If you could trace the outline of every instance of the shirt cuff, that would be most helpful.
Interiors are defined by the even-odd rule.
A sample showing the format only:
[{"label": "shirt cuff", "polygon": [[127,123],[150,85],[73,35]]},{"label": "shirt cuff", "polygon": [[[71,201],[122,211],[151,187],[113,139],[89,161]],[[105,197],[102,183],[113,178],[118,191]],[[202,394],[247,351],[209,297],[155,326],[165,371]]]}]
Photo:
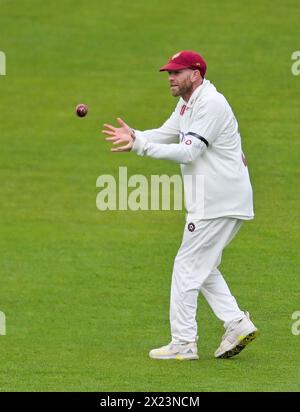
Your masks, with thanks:
[{"label": "shirt cuff", "polygon": [[143,156],[145,147],[147,143],[147,139],[146,139],[140,135],[138,131],[135,131],[135,140],[133,145],[131,151],[134,152],[138,155]]}]

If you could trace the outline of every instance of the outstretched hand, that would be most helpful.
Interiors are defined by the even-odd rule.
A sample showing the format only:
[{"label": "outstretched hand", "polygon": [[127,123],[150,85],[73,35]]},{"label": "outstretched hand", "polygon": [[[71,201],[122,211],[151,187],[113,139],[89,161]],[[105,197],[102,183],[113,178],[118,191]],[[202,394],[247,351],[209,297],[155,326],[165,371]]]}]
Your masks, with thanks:
[{"label": "outstretched hand", "polygon": [[134,141],[134,134],[132,130],[121,118],[117,118],[118,123],[122,127],[115,127],[109,124],[104,124],[105,129],[101,132],[107,135],[106,140],[110,142],[114,145],[122,144],[122,146],[116,147],[111,149],[112,152],[117,152],[130,151],[133,145]]}]

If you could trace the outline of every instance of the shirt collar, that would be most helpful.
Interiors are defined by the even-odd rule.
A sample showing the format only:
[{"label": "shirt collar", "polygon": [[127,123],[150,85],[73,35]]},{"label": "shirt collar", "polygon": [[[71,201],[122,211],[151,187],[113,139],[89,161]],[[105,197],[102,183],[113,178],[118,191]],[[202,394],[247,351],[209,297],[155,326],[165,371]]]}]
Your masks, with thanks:
[{"label": "shirt collar", "polygon": [[204,90],[207,88],[210,83],[209,80],[203,79],[203,80],[202,84],[195,89],[192,94],[188,102],[183,102],[186,104],[186,108],[192,108],[196,100],[202,95]]}]

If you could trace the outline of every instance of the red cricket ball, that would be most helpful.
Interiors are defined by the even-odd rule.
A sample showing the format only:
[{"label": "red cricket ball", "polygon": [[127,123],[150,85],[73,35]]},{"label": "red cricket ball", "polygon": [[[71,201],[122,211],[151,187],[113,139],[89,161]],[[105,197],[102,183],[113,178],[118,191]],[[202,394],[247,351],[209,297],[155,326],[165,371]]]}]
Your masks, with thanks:
[{"label": "red cricket ball", "polygon": [[76,111],[77,116],[82,117],[86,116],[88,112],[88,106],[85,104],[78,104],[76,107],[75,111]]}]

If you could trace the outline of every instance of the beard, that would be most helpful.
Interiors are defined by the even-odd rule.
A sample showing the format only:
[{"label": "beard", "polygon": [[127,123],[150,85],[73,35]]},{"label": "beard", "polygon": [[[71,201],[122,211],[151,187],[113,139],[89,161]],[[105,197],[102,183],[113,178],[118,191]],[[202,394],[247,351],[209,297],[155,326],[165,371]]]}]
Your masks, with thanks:
[{"label": "beard", "polygon": [[182,97],[190,93],[191,93],[192,87],[192,83],[188,80],[185,81],[180,84],[181,85],[176,84],[176,86],[171,86],[171,92],[173,97],[181,96]]}]

